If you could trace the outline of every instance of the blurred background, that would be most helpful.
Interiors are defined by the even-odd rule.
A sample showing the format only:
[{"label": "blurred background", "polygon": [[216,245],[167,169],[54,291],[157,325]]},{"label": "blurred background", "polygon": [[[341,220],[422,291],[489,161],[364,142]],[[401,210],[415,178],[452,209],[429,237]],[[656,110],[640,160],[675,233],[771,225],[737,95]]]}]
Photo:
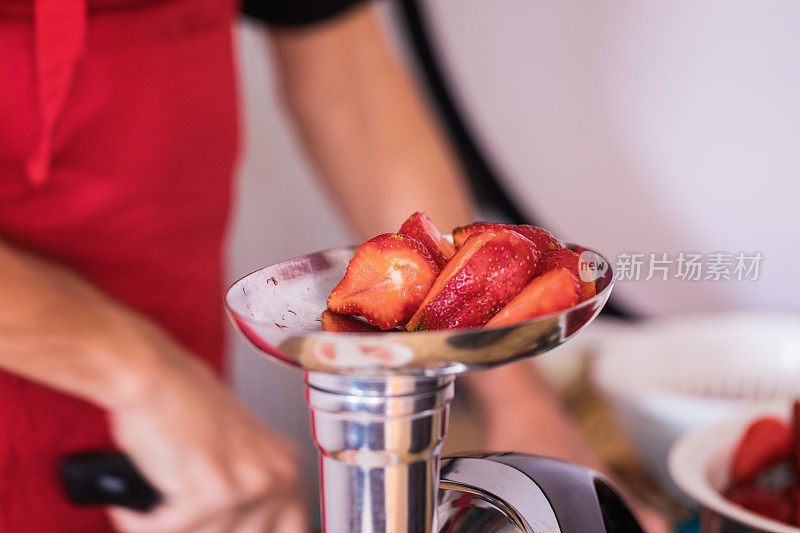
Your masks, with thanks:
[{"label": "blurred background", "polygon": [[[795,204],[800,192],[800,39],[796,30],[800,4],[789,0],[757,4],[749,2],[646,2],[621,0],[610,3],[451,0],[381,3],[383,18],[400,52],[408,56],[461,154],[486,218],[541,224],[567,240],[590,243],[610,257],[641,253],[644,260],[640,279],[619,279],[610,312],[568,347],[558,349],[538,360],[569,403],[586,433],[616,468],[663,505],[679,510],[681,499],[666,473],[666,451],[680,434],[726,416],[742,406],[784,399],[800,393],[800,336],[793,263],[796,259]],[[321,189],[296,143],[276,99],[263,26],[244,19],[237,30],[244,140],[229,262],[230,281],[264,265],[315,250],[352,242],[341,217]],[[300,373],[261,359],[231,334],[232,374],[237,391],[260,415],[301,443],[312,457]],[[701,254],[707,268],[711,253],[729,254],[731,273],[738,254],[762,257],[756,279],[677,279],[678,255]],[[668,279],[648,273],[650,254],[670,258]],[[470,424],[455,418],[452,438],[470,442]],[[307,462],[308,479],[314,479],[317,465]]]},{"label": "blurred background", "polygon": [[[290,444],[257,423],[210,371],[221,371],[223,337],[219,250],[225,243],[225,282],[288,258],[363,240],[377,228],[388,231],[414,210],[425,210],[445,233],[471,219],[543,226],[565,241],[589,245],[615,263],[615,289],[600,318],[571,342],[521,366],[461,379],[444,452],[493,447],[551,454],[614,471],[650,533],[664,533],[669,526],[654,509],[697,532],[697,503],[756,531],[800,533],[800,520],[800,405],[788,410],[800,393],[800,307],[797,288],[797,199],[800,195],[800,4],[795,0],[617,0],[604,2],[504,0],[0,0],[0,399],[0,467],[0,532],[78,531],[259,531],[288,519],[286,530],[301,531],[305,508],[294,486],[297,477],[311,500],[317,498],[317,464],[300,372],[261,358],[229,329],[226,361],[235,391],[262,419],[300,446],[299,477]],[[121,497],[118,484],[103,486],[105,468],[91,466],[94,454],[120,468],[136,466],[166,497],[150,492],[142,516],[114,506],[82,508],[74,503],[119,501],[76,497],[72,486]],[[774,415],[766,425],[779,432],[760,436],[750,450],[775,452],[740,480],[731,474],[740,436],[758,413]],[[744,481],[745,493],[778,501],[784,526],[764,525],[723,498],[732,482]],[[67,478],[73,464],[95,476],[93,484]],[[227,242],[224,232],[232,176],[234,208]],[[562,404],[599,459],[569,426]],[[760,476],[776,465],[784,470],[763,484]],[[464,174],[477,204],[475,213],[460,176]]]}]

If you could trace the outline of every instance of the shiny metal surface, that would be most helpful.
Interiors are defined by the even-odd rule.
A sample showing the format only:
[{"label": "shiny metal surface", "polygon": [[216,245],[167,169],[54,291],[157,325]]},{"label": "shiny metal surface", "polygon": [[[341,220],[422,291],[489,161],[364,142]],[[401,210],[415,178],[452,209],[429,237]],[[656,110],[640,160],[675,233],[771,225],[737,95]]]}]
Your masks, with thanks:
[{"label": "shiny metal surface", "polygon": [[326,532],[345,533],[367,532],[424,533],[436,531],[436,489],[438,482],[440,451],[445,434],[454,378],[450,376],[431,378],[410,377],[362,378],[328,375],[309,372],[306,376],[307,397],[310,409],[312,429],[321,457],[322,481],[321,494],[323,527]]},{"label": "shiny metal surface", "polygon": [[546,457],[515,453],[497,453],[471,456],[459,456],[444,459],[441,473],[439,515],[440,533],[514,532],[535,533],[643,533],[624,502],[610,483],[603,475],[589,468]]},{"label": "shiny metal surface", "polygon": [[439,533],[517,533],[529,531],[511,517],[508,510],[498,502],[489,501],[479,492],[475,492],[463,487],[454,488],[448,486],[442,493],[439,506]]},{"label": "shiny metal surface", "polygon": [[513,467],[482,456],[470,457],[458,457],[446,459],[441,473],[439,514],[440,532],[457,531],[461,533],[491,532],[558,533],[562,530],[546,496],[535,482],[523,472]]},{"label": "shiny metal surface", "polygon": [[[241,333],[262,353],[280,361],[314,371],[350,375],[444,375],[497,365],[517,359],[542,353],[564,342],[594,318],[608,299],[613,285],[613,273],[610,261],[596,254],[608,267],[597,281],[598,295],[565,311],[507,327],[490,329],[476,328],[422,332],[408,332],[396,330],[380,333],[334,333],[321,331],[321,318],[329,293],[342,277],[356,247],[341,247],[298,257],[254,272],[238,281],[227,291],[225,299],[230,316]],[[572,245],[572,249],[587,249]]]},{"label": "shiny metal surface", "polygon": [[[329,293],[342,277],[356,247],[342,247],[307,255],[259,270],[237,281],[226,293],[226,305],[234,324],[261,354],[306,370],[306,388],[314,437],[320,453],[323,527],[326,533],[426,533],[438,531],[436,502],[440,468],[440,449],[445,436],[455,373],[489,367],[547,351],[573,336],[596,316],[610,295],[614,277],[610,263],[599,255],[595,256],[606,266],[597,280],[598,295],[563,312],[504,328],[486,329],[479,328],[428,332],[336,333],[321,331],[321,317]],[[524,502],[497,507],[486,494],[474,500],[475,513],[490,531],[505,531],[501,517],[516,508],[526,509]],[[454,526],[460,515],[455,501],[444,522]],[[532,511],[518,522],[536,524]]]}]

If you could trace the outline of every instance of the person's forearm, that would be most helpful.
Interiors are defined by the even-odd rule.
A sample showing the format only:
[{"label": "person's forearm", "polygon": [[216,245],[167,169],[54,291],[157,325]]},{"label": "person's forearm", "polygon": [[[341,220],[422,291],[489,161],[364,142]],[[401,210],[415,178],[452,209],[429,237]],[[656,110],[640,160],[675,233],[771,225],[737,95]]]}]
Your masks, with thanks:
[{"label": "person's forearm", "polygon": [[528,360],[487,371],[469,374],[462,377],[482,415],[488,440],[485,444],[489,449],[500,451],[508,450],[547,455],[577,462],[599,470],[605,469],[599,458],[586,443],[561,406],[556,395],[544,378]]},{"label": "person's forearm", "polygon": [[[487,426],[485,447],[492,451],[515,451],[550,456],[582,464],[604,473],[613,479],[613,474],[586,442],[563,410],[550,386],[528,360],[483,372],[474,373],[458,378],[466,381]],[[665,533],[671,529],[666,519],[627,492],[618,484],[648,533]]]},{"label": "person's forearm", "polygon": [[[404,218],[417,209],[425,211],[445,230],[473,220],[471,204],[450,149],[426,110],[407,73],[384,44],[375,16],[366,8],[320,30],[276,32],[273,36],[277,61],[281,70],[285,97],[293,113],[306,146],[361,237],[369,237],[381,231],[395,231]],[[522,411],[532,415],[524,423],[549,430],[531,434],[526,449],[566,457],[595,465],[597,461],[563,415],[555,397],[534,369],[524,363],[463,377],[490,426],[491,445],[503,445],[503,426],[511,423],[510,417]]]},{"label": "person's forearm", "polygon": [[[304,30],[273,31],[271,37],[283,95],[304,146],[359,238],[366,239],[382,232],[394,232],[413,211],[425,211],[444,232],[475,219],[474,209],[453,153],[405,69],[389,49],[372,8],[365,6],[329,23]],[[462,377],[479,404],[487,426],[485,446],[498,450],[511,450],[552,455],[600,469],[602,465],[560,408],[556,397],[538,374],[527,362]]]},{"label": "person's forearm", "polygon": [[107,407],[127,401],[141,392],[155,359],[155,353],[149,349],[147,328],[142,318],[119,305],[68,270],[0,243],[0,368],[39,383]]},{"label": "person's forearm", "polygon": [[446,233],[456,225],[468,223],[474,218],[468,192],[460,177],[458,165],[444,137],[421,98],[408,72],[386,44],[377,18],[371,7],[364,6],[336,21],[312,30],[288,30],[272,32],[274,55],[280,71],[282,92],[304,144],[317,168],[360,238],[367,238],[381,232],[396,231],[403,220],[416,210],[425,211]]}]

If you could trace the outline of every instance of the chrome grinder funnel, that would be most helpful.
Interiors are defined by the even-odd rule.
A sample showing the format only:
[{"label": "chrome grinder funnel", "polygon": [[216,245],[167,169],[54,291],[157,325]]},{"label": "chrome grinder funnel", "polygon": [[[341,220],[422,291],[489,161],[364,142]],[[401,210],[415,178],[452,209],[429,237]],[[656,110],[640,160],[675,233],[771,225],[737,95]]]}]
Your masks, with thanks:
[{"label": "chrome grinder funnel", "polygon": [[[313,434],[320,454],[323,527],[327,533],[380,532],[425,533],[438,531],[437,503],[440,469],[440,448],[447,431],[448,410],[456,374],[498,365],[548,351],[572,337],[597,315],[611,294],[613,274],[610,262],[596,254],[606,265],[596,283],[598,295],[565,311],[506,327],[491,329],[477,328],[428,332],[338,333],[322,331],[321,318],[329,293],[342,277],[356,247],[341,247],[306,255],[259,270],[232,284],[225,297],[228,313],[241,334],[264,356],[304,369]],[[573,245],[572,250],[587,250]]]}]

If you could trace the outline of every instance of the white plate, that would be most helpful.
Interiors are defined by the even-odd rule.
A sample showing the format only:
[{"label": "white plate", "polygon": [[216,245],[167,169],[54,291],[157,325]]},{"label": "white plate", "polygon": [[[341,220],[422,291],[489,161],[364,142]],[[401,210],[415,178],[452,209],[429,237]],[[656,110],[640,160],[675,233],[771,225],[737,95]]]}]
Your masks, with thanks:
[{"label": "white plate", "polygon": [[687,432],[737,416],[743,410],[766,405],[800,396],[800,315],[771,313],[740,312],[723,314],[685,316],[678,318],[654,320],[614,334],[601,342],[593,373],[594,381],[610,400],[623,427],[650,470],[662,484],[680,494],[671,481],[666,465],[669,448]]},{"label": "white plate", "polygon": [[760,516],[741,507],[724,498],[721,492],[729,484],[731,459],[735,447],[741,436],[752,421],[760,416],[772,414],[789,419],[789,407],[785,404],[772,408],[749,412],[729,421],[697,430],[681,438],[669,452],[669,471],[677,485],[696,502],[722,516],[748,526],[770,533],[800,533],[800,529]]}]

